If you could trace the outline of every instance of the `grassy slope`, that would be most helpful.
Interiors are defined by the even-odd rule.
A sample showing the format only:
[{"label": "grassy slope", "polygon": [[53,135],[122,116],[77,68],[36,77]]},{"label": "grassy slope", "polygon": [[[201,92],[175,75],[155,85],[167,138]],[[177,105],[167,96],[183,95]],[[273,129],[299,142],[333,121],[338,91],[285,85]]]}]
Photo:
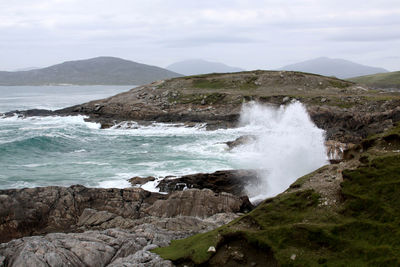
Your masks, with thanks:
[{"label": "grassy slope", "polygon": [[[284,266],[314,266],[318,265],[333,266],[396,266],[400,264],[400,156],[398,152],[392,153],[400,148],[400,126],[387,133],[373,137],[368,140],[368,149],[361,154],[364,164],[354,170],[347,170],[343,172],[344,181],[341,185],[341,193],[344,200],[338,208],[332,209],[320,205],[319,195],[313,190],[305,190],[282,194],[272,199],[266,200],[254,210],[225,226],[204,234],[199,234],[183,240],[172,241],[171,246],[153,250],[164,258],[178,262],[191,262],[197,264],[206,263],[213,254],[207,253],[208,246],[216,246],[219,251],[218,245],[223,243],[229,237],[236,236],[252,245],[262,253],[270,249],[278,263]],[[293,254],[297,255],[295,260],[289,259]],[[390,145],[390,151],[383,149]]]},{"label": "grassy slope", "polygon": [[256,100],[262,102],[281,104],[283,98],[297,99],[308,105],[321,105],[336,106],[342,108],[362,107],[374,105],[380,106],[384,102],[388,100],[399,100],[400,96],[389,93],[382,94],[374,90],[366,90],[349,81],[313,74],[298,72],[258,71],[249,71],[247,72],[216,74],[210,74],[190,76],[183,77],[167,80],[158,88],[168,91],[175,91],[174,96],[170,96],[168,100],[171,103],[186,104],[198,104],[202,103],[202,99],[206,97],[204,105],[215,104],[239,106],[244,102],[251,100]]},{"label": "grassy slope", "polygon": [[351,81],[358,83],[363,84],[374,87],[387,88],[400,88],[400,71],[395,72],[383,73],[382,73],[371,75],[356,77],[349,79]]}]

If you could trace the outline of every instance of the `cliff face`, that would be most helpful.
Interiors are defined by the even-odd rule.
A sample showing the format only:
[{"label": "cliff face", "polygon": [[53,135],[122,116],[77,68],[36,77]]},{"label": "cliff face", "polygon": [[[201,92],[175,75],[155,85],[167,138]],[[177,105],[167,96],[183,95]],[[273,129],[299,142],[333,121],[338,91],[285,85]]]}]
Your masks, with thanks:
[{"label": "cliff face", "polygon": [[82,114],[90,116],[90,120],[102,123],[103,127],[109,127],[119,122],[127,120],[169,122],[183,122],[189,124],[204,122],[208,124],[209,129],[236,126],[243,102],[255,101],[276,106],[288,104],[293,100],[298,100],[306,105],[310,116],[317,126],[327,131],[327,139],[333,139],[346,143],[359,141],[370,134],[381,132],[388,127],[392,127],[394,123],[400,120],[400,94],[369,90],[349,82],[333,78],[310,74],[295,72],[261,71],[253,71],[229,74],[215,74],[185,77],[172,79],[138,87],[127,92],[109,98],[91,102],[57,111],[56,114]]}]

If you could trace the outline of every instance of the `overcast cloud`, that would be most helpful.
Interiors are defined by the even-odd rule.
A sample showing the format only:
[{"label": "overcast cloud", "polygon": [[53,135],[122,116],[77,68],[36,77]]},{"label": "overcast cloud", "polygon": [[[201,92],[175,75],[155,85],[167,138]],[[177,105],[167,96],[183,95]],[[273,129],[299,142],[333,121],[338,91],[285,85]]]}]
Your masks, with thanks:
[{"label": "overcast cloud", "polygon": [[321,56],[347,59],[363,64],[386,68],[390,70],[400,70],[400,0],[285,0],[212,0],[181,0],[111,0],[26,0],[10,1],[0,0],[0,69],[5,70],[35,66],[42,67],[68,60],[81,59],[105,55],[120,57],[135,61],[164,67],[174,62],[186,59],[199,58],[220,62],[247,69],[273,69],[288,64]]}]

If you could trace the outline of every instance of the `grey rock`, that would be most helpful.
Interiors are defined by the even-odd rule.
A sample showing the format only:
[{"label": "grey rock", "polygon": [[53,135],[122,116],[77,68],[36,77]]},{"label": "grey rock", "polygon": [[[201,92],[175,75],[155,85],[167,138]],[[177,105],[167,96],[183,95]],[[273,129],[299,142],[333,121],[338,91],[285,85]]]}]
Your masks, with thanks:
[{"label": "grey rock", "polygon": [[[180,216],[175,218],[164,218],[148,217],[137,220],[137,225],[128,230],[116,229],[86,231],[82,233],[54,233],[43,236],[34,236],[17,239],[0,245],[0,264],[6,262],[8,266],[123,266],[172,266],[171,262],[163,260],[157,255],[149,251],[155,248],[168,245],[171,240],[184,238],[197,233],[211,230],[238,216],[234,214],[217,214],[205,220],[193,217]],[[87,209],[83,215],[97,213]]]},{"label": "grey rock", "polygon": [[111,220],[118,216],[117,215],[106,211],[95,211],[97,210],[86,208],[83,212],[79,218],[77,225],[80,226],[85,225],[90,226],[94,226],[102,224]]},{"label": "grey rock", "polygon": [[165,267],[174,266],[170,261],[164,260],[159,256],[156,254],[146,251],[140,250],[142,251],[139,251],[134,254],[124,258],[120,258],[107,266],[109,267]]},{"label": "grey rock", "polygon": [[[73,231],[83,211],[87,208],[91,208],[100,211],[107,211],[122,217],[134,219],[142,217],[142,210],[153,204],[155,200],[166,198],[166,196],[160,194],[148,192],[139,188],[113,189],[88,188],[81,186],[72,186],[70,187],[48,187],[0,190],[0,195],[2,195],[2,201],[0,201],[0,242],[6,242],[14,238],[30,235],[40,234],[59,231]],[[99,224],[111,219],[108,214],[104,213],[95,215],[98,217],[86,218],[82,217],[81,224]]]},{"label": "grey rock", "polygon": [[171,194],[167,200],[161,200],[157,201],[151,206],[144,211],[152,216],[165,217],[173,217],[181,215],[186,216],[191,216],[203,218],[219,213],[229,213],[240,212],[245,201],[244,199],[225,192],[219,193],[215,193],[208,189],[198,190],[200,189],[191,189],[183,191],[178,191]]}]

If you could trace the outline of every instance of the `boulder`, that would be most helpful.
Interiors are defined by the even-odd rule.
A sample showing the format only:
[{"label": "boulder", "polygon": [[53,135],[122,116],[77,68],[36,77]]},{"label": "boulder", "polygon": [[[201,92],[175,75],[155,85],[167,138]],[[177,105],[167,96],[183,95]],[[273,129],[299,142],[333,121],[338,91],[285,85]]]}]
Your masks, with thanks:
[{"label": "boulder", "polygon": [[245,145],[256,141],[256,136],[252,135],[244,135],[239,137],[233,141],[229,141],[225,143],[228,145],[229,150],[231,150],[239,146]]}]

